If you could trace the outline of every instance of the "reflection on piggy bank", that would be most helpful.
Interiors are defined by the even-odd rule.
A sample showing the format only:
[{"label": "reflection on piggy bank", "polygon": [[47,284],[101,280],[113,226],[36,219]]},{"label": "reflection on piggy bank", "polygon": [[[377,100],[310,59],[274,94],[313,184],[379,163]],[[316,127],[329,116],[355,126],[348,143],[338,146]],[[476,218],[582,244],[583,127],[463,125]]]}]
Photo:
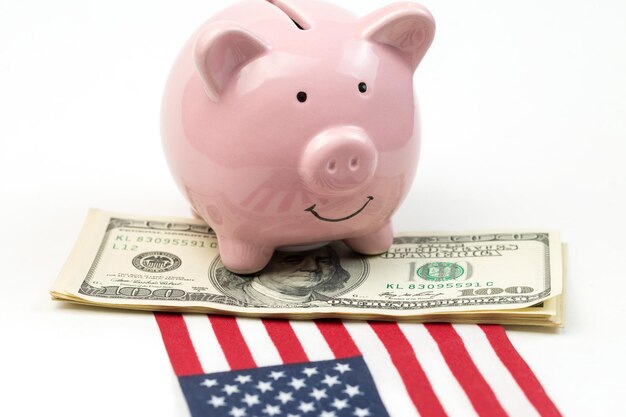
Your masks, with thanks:
[{"label": "reflection on piggy bank", "polygon": [[247,0],[223,10],[200,27],[183,48],[174,65],[165,89],[162,110],[162,138],[165,152],[173,177],[198,214],[216,231],[223,265],[235,273],[253,273],[266,266],[275,249],[310,248],[341,239],[353,250],[365,254],[380,254],[392,244],[391,216],[407,194],[415,173],[420,145],[418,112],[413,92],[413,74],[432,41],[435,27],[431,14],[422,6],[406,2],[393,4],[360,19],[342,8],[316,0]]}]

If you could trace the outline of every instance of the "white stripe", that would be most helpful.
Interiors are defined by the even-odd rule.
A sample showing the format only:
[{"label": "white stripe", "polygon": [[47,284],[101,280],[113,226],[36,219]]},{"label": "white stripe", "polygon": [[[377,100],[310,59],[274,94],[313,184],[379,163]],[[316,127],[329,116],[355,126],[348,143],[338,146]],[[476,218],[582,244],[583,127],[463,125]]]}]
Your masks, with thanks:
[{"label": "white stripe", "polygon": [[258,367],[277,365],[284,364],[278,352],[263,324],[262,320],[255,318],[247,318],[237,317],[236,320],[240,330],[254,360]]},{"label": "white stripe", "polygon": [[334,355],[323,336],[314,322],[310,321],[296,320],[292,320],[290,323],[306,354],[310,361],[317,361],[334,359]]},{"label": "white stripe", "polygon": [[398,372],[394,366],[388,353],[384,346],[368,323],[362,322],[346,322],[343,323],[362,353],[365,361],[372,375],[381,398],[390,416],[409,417],[419,415],[406,390],[402,388],[404,384]]},{"label": "white stripe", "polygon": [[437,344],[427,330],[422,324],[400,323],[399,326],[411,345],[420,363],[444,409],[449,416],[472,417],[477,415],[469,399],[449,368],[442,355]]},{"label": "white stripe", "polygon": [[502,363],[491,346],[483,331],[476,325],[453,325],[454,328],[462,339],[470,356],[490,387],[506,412],[512,417],[539,417],[539,414],[526,397],[510,373]]},{"label": "white stripe", "polygon": [[203,314],[185,314],[183,316],[188,329],[189,334],[201,365],[205,373],[221,372],[230,370],[228,364],[210,323],[209,318]]}]

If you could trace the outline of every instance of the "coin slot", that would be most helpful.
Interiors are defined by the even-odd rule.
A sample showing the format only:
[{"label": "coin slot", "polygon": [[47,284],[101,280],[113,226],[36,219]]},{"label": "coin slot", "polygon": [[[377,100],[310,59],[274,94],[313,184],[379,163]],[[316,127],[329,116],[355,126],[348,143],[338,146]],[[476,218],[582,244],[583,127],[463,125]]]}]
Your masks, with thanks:
[{"label": "coin slot", "polygon": [[265,0],[269,3],[281,10],[284,14],[288,16],[298,29],[303,30],[307,30],[311,28],[311,27],[305,20],[292,6],[288,4],[288,1],[280,0]]}]

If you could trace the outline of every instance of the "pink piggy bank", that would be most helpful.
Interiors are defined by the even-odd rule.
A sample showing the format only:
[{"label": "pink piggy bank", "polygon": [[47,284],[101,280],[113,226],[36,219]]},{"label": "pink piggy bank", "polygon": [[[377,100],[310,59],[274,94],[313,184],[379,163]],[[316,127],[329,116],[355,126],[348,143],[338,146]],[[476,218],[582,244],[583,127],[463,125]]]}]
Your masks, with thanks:
[{"label": "pink piggy bank", "polygon": [[223,10],[200,27],[182,49],[168,79],[162,104],[162,135],[164,149],[173,177],[195,210],[216,232],[222,262],[231,272],[253,273],[267,265],[275,250],[309,249],[340,239],[355,251],[364,254],[383,254],[393,242],[391,217],[407,194],[415,174],[420,144],[418,111],[413,92],[413,74],[433,40],[435,24],[426,8],[410,2],[395,3],[360,19],[342,8],[316,0],[247,0]]}]

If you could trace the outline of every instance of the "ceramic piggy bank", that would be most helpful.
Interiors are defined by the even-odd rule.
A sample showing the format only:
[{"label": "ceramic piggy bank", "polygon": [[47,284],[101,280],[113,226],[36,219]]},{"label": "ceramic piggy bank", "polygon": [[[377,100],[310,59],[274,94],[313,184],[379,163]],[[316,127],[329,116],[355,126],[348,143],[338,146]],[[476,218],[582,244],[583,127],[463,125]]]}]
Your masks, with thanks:
[{"label": "ceramic piggy bank", "polygon": [[435,28],[433,18],[423,6],[407,2],[393,4],[360,18],[339,7],[317,0],[245,0],[218,13],[195,32],[176,60],[166,86],[162,108],[162,138],[166,157],[175,180],[195,210],[216,232],[223,264],[234,273],[252,273],[264,268],[276,250],[309,249],[340,239],[355,251],[364,254],[384,253],[393,242],[391,217],[408,192],[415,174],[420,144],[418,111],[413,92],[413,74],[433,40]]}]

